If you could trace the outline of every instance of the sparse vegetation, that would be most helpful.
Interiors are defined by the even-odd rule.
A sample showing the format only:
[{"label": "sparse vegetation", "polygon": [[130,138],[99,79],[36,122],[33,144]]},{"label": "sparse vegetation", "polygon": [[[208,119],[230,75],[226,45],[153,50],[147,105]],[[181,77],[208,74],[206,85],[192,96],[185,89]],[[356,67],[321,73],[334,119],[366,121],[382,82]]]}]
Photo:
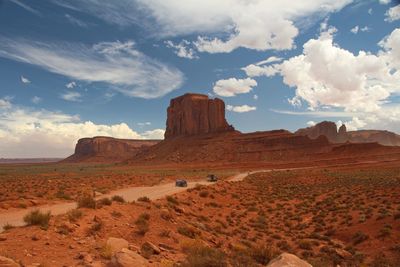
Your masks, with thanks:
[{"label": "sparse vegetation", "polygon": [[41,227],[42,229],[46,229],[48,228],[51,215],[50,212],[46,212],[44,213],[39,210],[34,210],[24,216],[24,222],[28,225],[37,225]]},{"label": "sparse vegetation", "polygon": [[95,209],[96,207],[96,201],[93,196],[89,195],[90,194],[85,194],[79,198],[77,202],[78,204],[78,208],[86,208]]},{"label": "sparse vegetation", "polygon": [[112,201],[119,202],[120,203],[124,203],[125,201],[125,200],[122,196],[116,195],[115,195],[112,197]]}]

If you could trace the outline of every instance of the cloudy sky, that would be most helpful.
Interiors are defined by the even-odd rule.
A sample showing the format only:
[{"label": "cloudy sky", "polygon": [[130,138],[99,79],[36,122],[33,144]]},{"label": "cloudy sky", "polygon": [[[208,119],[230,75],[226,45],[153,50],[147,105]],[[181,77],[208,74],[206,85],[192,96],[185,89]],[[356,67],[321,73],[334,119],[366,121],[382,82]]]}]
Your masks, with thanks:
[{"label": "cloudy sky", "polygon": [[165,127],[166,111],[170,99],[188,92],[202,93],[225,100],[228,120],[239,130],[245,132],[285,128],[292,131],[325,120],[345,122],[349,129],[386,129],[400,133],[400,2],[393,0],[307,0],[303,1],[247,0],[115,0],[111,1],[93,0],[0,0],[0,157],[63,157],[72,153],[78,138],[101,135],[128,138],[162,138]]}]

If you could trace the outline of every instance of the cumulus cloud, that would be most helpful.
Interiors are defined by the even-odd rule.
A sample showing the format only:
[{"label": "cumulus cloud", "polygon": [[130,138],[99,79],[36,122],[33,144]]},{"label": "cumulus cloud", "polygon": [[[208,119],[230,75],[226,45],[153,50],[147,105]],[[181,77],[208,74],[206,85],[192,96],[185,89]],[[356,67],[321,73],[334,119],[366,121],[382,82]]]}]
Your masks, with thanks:
[{"label": "cumulus cloud", "polygon": [[294,1],[288,0],[277,1],[267,0],[254,0],[250,1],[236,0],[187,0],[183,1],[179,0],[118,0],[105,3],[100,0],[83,1],[65,0],[52,0],[65,7],[86,12],[110,23],[125,26],[136,24],[141,25],[155,36],[178,36],[194,34],[199,34],[197,39],[194,43],[198,51],[212,53],[230,52],[240,47],[262,51],[273,49],[279,50],[290,49],[294,47],[294,38],[298,35],[299,31],[297,24],[305,24],[304,21],[316,21],[329,13],[336,12],[353,1],[351,0],[339,0],[335,1],[325,0]]},{"label": "cumulus cloud", "polygon": [[112,124],[111,125],[99,124],[89,121],[83,121],[77,116],[45,110],[40,110],[23,107],[15,106],[8,101],[0,98],[0,157],[16,158],[19,157],[65,157],[73,153],[75,144],[79,138],[98,136],[109,136],[117,138],[142,139],[162,139],[164,130],[157,129],[140,134],[129,127],[126,123]]},{"label": "cumulus cloud", "polygon": [[237,106],[227,105],[226,108],[229,111],[240,113],[243,113],[256,110],[257,108],[254,106],[245,105]]},{"label": "cumulus cloud", "polygon": [[400,92],[400,29],[396,29],[388,36],[378,43],[381,49],[377,54],[361,51],[355,54],[342,48],[333,41],[335,29],[330,28],[315,39],[311,39],[303,45],[303,53],[288,59],[278,64],[269,65],[268,67],[274,70],[269,73],[261,73],[260,75],[272,76],[279,73],[283,78],[284,83],[291,87],[295,88],[295,97],[290,101],[294,106],[305,102],[310,110],[317,112],[326,107],[342,110],[350,115],[349,123],[353,128],[360,127],[372,127],[392,129],[396,131],[400,131],[400,107],[387,107]]},{"label": "cumulus cloud", "polygon": [[218,80],[215,84],[213,88],[213,92],[217,95],[225,97],[232,97],[239,94],[249,93],[251,91],[253,87],[257,86],[257,82],[254,80],[250,78],[243,79],[229,78],[230,79],[222,80]]},{"label": "cumulus cloud", "polygon": [[27,84],[31,83],[31,81],[27,78],[23,76],[20,77],[22,83]]},{"label": "cumulus cloud", "polygon": [[195,52],[194,49],[189,47],[190,43],[190,42],[186,40],[182,40],[180,43],[176,44],[175,45],[172,41],[168,40],[169,41],[165,41],[166,46],[170,48],[174,49],[174,53],[179,57],[190,59],[197,59],[198,57]]},{"label": "cumulus cloud", "polygon": [[393,7],[388,10],[385,14],[386,18],[385,17],[385,21],[392,22],[400,19],[400,4],[398,5]]},{"label": "cumulus cloud", "polygon": [[362,32],[366,32],[370,31],[370,28],[367,26],[365,26],[361,28],[357,25],[350,30],[353,34],[357,34],[360,30]]},{"label": "cumulus cloud", "polygon": [[307,124],[307,126],[315,126],[316,124],[316,122],[312,121],[308,121]]},{"label": "cumulus cloud", "polygon": [[141,122],[137,123],[137,125],[142,127],[145,126],[150,126],[151,124],[151,122]]},{"label": "cumulus cloud", "polygon": [[76,102],[81,102],[82,100],[82,96],[79,92],[75,92],[69,91],[70,92],[66,92],[60,95],[61,98],[67,101]]},{"label": "cumulus cloud", "polygon": [[12,40],[5,38],[0,38],[0,57],[3,57],[26,63],[39,66],[51,72],[63,75],[70,78],[90,82],[101,82],[107,84],[112,88],[128,96],[146,98],[155,98],[160,97],[180,87],[184,80],[184,76],[178,69],[148,57],[136,49],[133,41],[121,42],[104,42],[98,43],[92,46],[76,43],[47,43],[24,40]]}]

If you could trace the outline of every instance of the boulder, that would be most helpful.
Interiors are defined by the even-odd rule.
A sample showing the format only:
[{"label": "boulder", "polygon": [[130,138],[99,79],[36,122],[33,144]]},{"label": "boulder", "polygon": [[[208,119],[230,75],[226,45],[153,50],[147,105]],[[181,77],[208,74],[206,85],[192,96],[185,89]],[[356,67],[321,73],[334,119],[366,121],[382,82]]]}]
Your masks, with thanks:
[{"label": "boulder", "polygon": [[112,253],[112,254],[116,252],[120,251],[124,248],[128,248],[129,244],[127,240],[121,238],[117,238],[112,237],[108,238],[106,245],[108,246]]},{"label": "boulder", "polygon": [[148,266],[148,262],[147,260],[137,253],[125,248],[124,248],[120,251],[115,253],[111,259],[110,266],[111,267],[135,267],[144,266],[142,267]]},{"label": "boulder", "polygon": [[312,265],[292,254],[286,253],[282,253],[282,254],[268,263],[267,267],[312,267]]},{"label": "boulder", "polygon": [[225,105],[223,101],[217,98],[213,99],[209,99],[208,96],[199,94],[185,94],[185,95],[172,99],[167,110],[167,119],[165,137],[167,139],[179,136],[186,136],[219,132],[234,131],[234,128],[228,124],[225,118]]},{"label": "boulder", "polygon": [[17,263],[13,260],[9,258],[2,256],[0,256],[0,267],[20,267],[20,264]]}]

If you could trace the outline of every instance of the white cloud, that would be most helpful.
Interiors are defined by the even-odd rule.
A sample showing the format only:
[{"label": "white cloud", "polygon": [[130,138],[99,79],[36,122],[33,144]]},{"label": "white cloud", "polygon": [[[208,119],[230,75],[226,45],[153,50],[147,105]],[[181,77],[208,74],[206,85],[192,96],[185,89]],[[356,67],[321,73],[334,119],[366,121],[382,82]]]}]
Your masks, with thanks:
[{"label": "white cloud", "polygon": [[22,62],[39,66],[51,72],[63,75],[73,79],[91,82],[102,82],[107,84],[115,90],[132,97],[153,98],[160,97],[180,87],[183,82],[184,78],[183,74],[175,68],[148,57],[136,49],[133,41],[121,42],[103,42],[90,46],[74,43],[46,43],[23,40],[12,40],[4,38],[0,38],[0,56]]},{"label": "white cloud", "polygon": [[27,78],[23,76],[20,77],[22,83],[27,84],[31,83],[31,81]]},{"label": "white cloud", "polygon": [[298,35],[299,31],[297,24],[309,24],[316,21],[330,13],[338,11],[353,0],[339,0],[335,1],[325,0],[294,1],[290,0],[275,1],[271,0],[254,0],[250,1],[236,0],[204,0],[200,1],[194,0],[133,0],[127,0],[109,1],[105,4],[102,0],[81,1],[65,0],[52,0],[63,6],[89,13],[109,23],[127,26],[134,24],[140,25],[157,37],[190,35],[199,34],[198,39],[194,43],[199,51],[213,53],[230,52],[240,47],[262,51],[273,49],[279,50],[290,49],[294,47],[294,38]]},{"label": "white cloud", "polygon": [[398,5],[393,7],[388,10],[385,14],[386,18],[385,17],[385,21],[392,22],[400,19],[400,4]]},{"label": "white cloud", "polygon": [[67,101],[76,102],[81,102],[82,100],[82,96],[79,92],[75,92],[69,91],[70,92],[66,92],[60,95],[61,98]]},{"label": "white cloud", "polygon": [[368,14],[372,15],[373,13],[373,9],[371,8],[368,9]]},{"label": "white cloud", "polygon": [[272,56],[266,59],[267,60],[260,61],[254,64],[258,66],[271,63],[278,62],[282,61],[283,59],[283,58]]},{"label": "white cloud", "polygon": [[249,93],[252,89],[253,87],[257,86],[257,82],[255,80],[248,78],[244,79],[228,78],[230,79],[222,80],[218,80],[215,84],[213,88],[213,92],[217,95],[225,97],[232,97],[238,94],[240,94]]},{"label": "white cloud", "polygon": [[6,98],[0,98],[0,110],[3,110],[11,108],[11,106],[12,106],[10,101]]},{"label": "white cloud", "polygon": [[258,95],[256,93],[254,96],[253,94],[253,99],[256,100],[258,100]]},{"label": "white cloud", "polygon": [[379,0],[379,3],[382,4],[388,4],[392,1],[390,0]]},{"label": "white cloud", "polygon": [[350,31],[355,34],[357,34],[359,30],[359,26],[358,25],[354,27],[350,30]]},{"label": "white cloud", "polygon": [[353,27],[350,31],[355,34],[356,34],[360,31],[363,32],[367,32],[371,30],[368,26],[365,26],[361,28],[357,25],[358,26]]},{"label": "white cloud", "polygon": [[275,75],[278,71],[273,64],[271,67],[270,65],[264,66],[259,66],[255,64],[251,64],[241,69],[244,71],[245,71],[246,75],[250,77],[267,76],[271,76]]},{"label": "white cloud", "polygon": [[35,9],[34,9],[28,5],[24,3],[23,3],[19,0],[10,0],[10,1],[19,6],[27,11],[32,13],[36,15],[41,15],[41,13]]},{"label": "white cloud", "polygon": [[34,96],[31,100],[31,102],[35,104],[39,104],[42,100],[43,99],[37,96]]},{"label": "white cloud", "polygon": [[[21,157],[65,157],[73,153],[76,142],[79,138],[99,136],[109,136],[117,138],[138,139],[146,139],[151,138],[158,139],[163,137],[163,129],[157,129],[140,134],[129,127],[126,123],[112,124],[111,125],[99,124],[89,121],[81,121],[79,117],[67,114],[45,110],[40,110],[16,106],[11,106],[7,103],[7,109],[1,110],[0,117],[0,157],[16,158]],[[0,109],[2,102],[0,98]]]},{"label": "white cloud", "polygon": [[169,41],[165,41],[166,46],[170,48],[174,49],[174,53],[179,57],[190,59],[197,59],[198,57],[195,52],[193,48],[188,47],[190,44],[190,42],[186,40],[182,40],[179,44],[174,44],[172,41],[168,40]]},{"label": "white cloud", "polygon": [[308,121],[307,124],[307,126],[315,126],[316,124],[316,122],[312,121]]},{"label": "white cloud", "polygon": [[141,122],[137,123],[137,125],[142,127],[145,126],[150,126],[151,124],[151,122]]},{"label": "white cloud", "polygon": [[164,135],[165,131],[164,129],[156,129],[152,130],[146,131],[140,135],[143,137],[141,138],[146,139],[164,139]]},{"label": "white cloud", "polygon": [[69,14],[66,14],[64,15],[67,20],[72,24],[80,27],[87,28],[89,25],[85,22]]},{"label": "white cloud", "polygon": [[240,113],[242,113],[256,110],[256,107],[254,106],[245,105],[237,106],[227,105],[226,108],[229,111]]},{"label": "white cloud", "polygon": [[65,88],[71,89],[75,87],[76,87],[76,83],[73,81],[69,83],[68,82],[65,86],[67,87]]}]

